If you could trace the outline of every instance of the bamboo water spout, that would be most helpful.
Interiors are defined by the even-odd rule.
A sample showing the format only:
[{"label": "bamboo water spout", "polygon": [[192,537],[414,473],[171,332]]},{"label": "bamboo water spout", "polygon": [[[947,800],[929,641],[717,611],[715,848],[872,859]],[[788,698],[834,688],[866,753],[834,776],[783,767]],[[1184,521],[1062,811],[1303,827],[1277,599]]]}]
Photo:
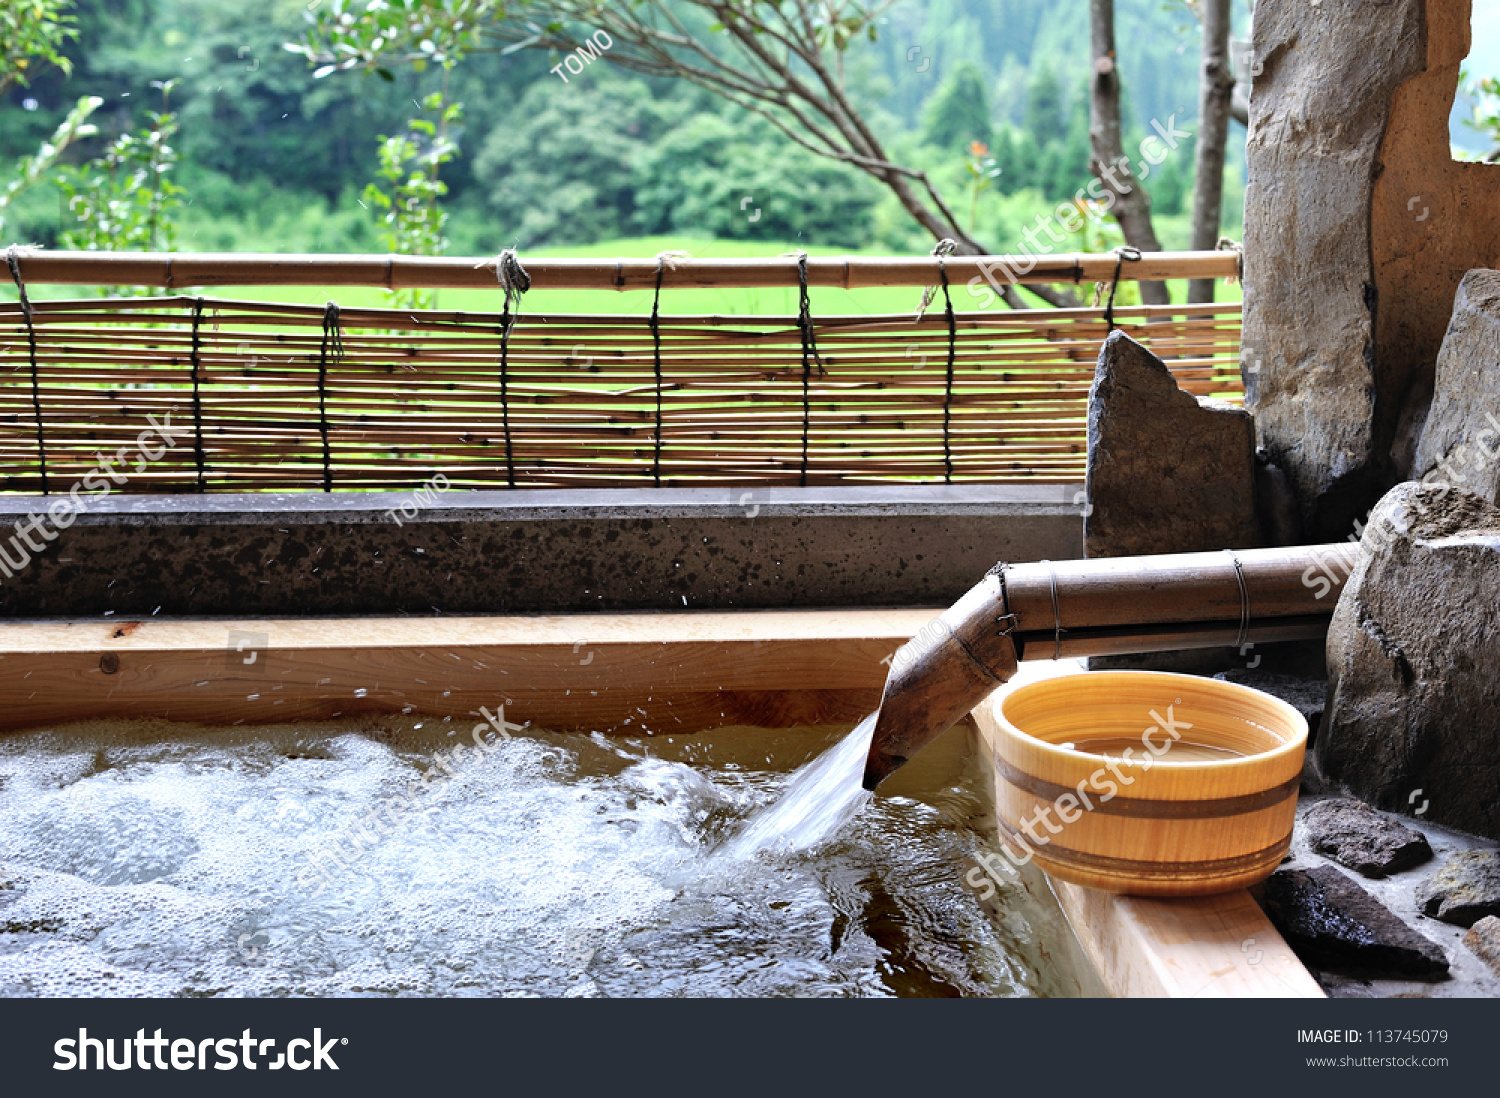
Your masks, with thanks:
[{"label": "bamboo water spout", "polygon": [[999,565],[899,653],[886,682],[862,785],[871,790],[1014,674],[1019,660],[1114,655],[1323,638],[1341,587],[1357,560],[1358,545],[1334,544],[1270,549]]}]

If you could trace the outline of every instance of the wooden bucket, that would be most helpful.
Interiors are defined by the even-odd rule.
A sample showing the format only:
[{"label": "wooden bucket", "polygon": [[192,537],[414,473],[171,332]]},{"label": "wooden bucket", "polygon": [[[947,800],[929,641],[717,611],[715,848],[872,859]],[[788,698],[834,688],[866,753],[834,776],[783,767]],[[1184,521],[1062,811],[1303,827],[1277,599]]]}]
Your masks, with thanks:
[{"label": "wooden bucket", "polygon": [[1000,702],[996,744],[997,820],[1005,854],[1016,863],[1030,859],[1060,879],[1113,892],[1153,896],[1201,895],[1233,891],[1260,881],[1273,871],[1289,849],[1307,737],[1307,722],[1293,706],[1257,690],[1212,679],[1166,673],[1121,671],[1065,676],[1018,687]]}]

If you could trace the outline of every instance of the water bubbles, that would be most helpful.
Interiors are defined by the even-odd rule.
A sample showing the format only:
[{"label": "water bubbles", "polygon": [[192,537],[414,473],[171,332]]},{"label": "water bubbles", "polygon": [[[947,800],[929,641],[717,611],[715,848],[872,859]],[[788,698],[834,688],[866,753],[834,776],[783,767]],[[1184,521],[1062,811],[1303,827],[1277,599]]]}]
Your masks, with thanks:
[{"label": "water bubbles", "polygon": [[[712,745],[676,736],[630,742],[604,736],[516,735],[488,755],[452,753],[448,723],[391,717],[335,725],[196,730],[164,725],[100,725],[4,738],[0,747],[0,994],[13,996],[354,995],[450,996],[890,995],[885,975],[896,966],[918,985],[948,994],[1024,993],[1047,984],[994,943],[994,929],[961,881],[963,834],[914,804],[872,803],[829,843],[803,843],[804,853],[733,860],[714,853],[760,805],[775,804],[789,779],[760,759],[787,757],[783,734],[733,729]],[[436,750],[445,753],[456,775],[419,792]],[[400,796],[413,803],[395,827],[381,809]],[[809,837],[819,824],[801,815],[781,832]],[[795,758],[816,754],[816,742],[799,733]],[[327,870],[316,894],[307,885],[314,864]]]}]

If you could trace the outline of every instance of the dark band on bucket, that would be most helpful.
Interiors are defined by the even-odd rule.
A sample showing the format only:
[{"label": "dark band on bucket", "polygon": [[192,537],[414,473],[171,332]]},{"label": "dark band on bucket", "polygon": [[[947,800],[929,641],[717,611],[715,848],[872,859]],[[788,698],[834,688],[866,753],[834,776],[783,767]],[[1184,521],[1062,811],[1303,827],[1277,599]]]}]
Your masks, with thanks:
[{"label": "dark band on bucket", "polygon": [[[1150,799],[1116,796],[1105,800],[1098,790],[1085,786],[1085,794],[1094,805],[1093,811],[1106,815],[1151,819],[1206,819],[1230,817],[1252,813],[1276,806],[1297,794],[1301,781],[1300,773],[1278,786],[1251,794],[1227,798],[1187,801]],[[994,761],[1000,775],[1008,784],[1050,802],[1056,802],[1059,797],[1068,794],[1081,801],[1077,788],[1053,783],[1019,770],[998,754]],[[1111,784],[1122,784],[1111,779]]]},{"label": "dark band on bucket", "polygon": [[1210,860],[1168,862],[1110,857],[1058,846],[1055,840],[1044,845],[1035,842],[1014,829],[1008,822],[997,816],[998,828],[1007,844],[1032,850],[1036,858],[1061,866],[1099,874],[1110,874],[1135,879],[1181,881],[1194,878],[1216,878],[1249,872],[1279,863],[1290,846],[1291,834],[1260,850],[1246,854]]}]

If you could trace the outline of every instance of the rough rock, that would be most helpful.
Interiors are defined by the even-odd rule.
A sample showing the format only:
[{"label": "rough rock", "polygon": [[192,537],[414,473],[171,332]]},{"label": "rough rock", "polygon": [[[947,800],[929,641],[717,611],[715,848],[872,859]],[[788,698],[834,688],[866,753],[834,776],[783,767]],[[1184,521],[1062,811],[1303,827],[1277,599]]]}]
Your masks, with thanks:
[{"label": "rough rock", "polygon": [[1300,822],[1314,850],[1367,877],[1378,878],[1410,869],[1432,858],[1432,850],[1424,835],[1380,814],[1361,802],[1348,799],[1333,799],[1316,804],[1304,814]]},{"label": "rough rock", "polygon": [[1468,272],[1459,287],[1450,323],[1437,361],[1434,399],[1423,429],[1412,474],[1432,486],[1441,483],[1479,495],[1490,502],[1500,504],[1500,384],[1500,270],[1477,269]]},{"label": "rough rock", "polygon": [[1362,800],[1383,810],[1413,814],[1425,808],[1423,819],[1491,838],[1500,838],[1500,631],[1500,511],[1475,495],[1412,483],[1397,486],[1379,503],[1363,536],[1359,561],[1343,589],[1332,618],[1326,650],[1330,680],[1329,703],[1315,749],[1320,772]]},{"label": "rough rock", "polygon": [[1500,918],[1493,916],[1487,916],[1475,923],[1463,938],[1463,943],[1486,963],[1496,975],[1500,977]]},{"label": "rough rock", "polygon": [[1270,460],[1263,449],[1257,451],[1256,480],[1256,495],[1261,544],[1268,547],[1289,546],[1304,543],[1301,515],[1294,492],[1284,471]]},{"label": "rough rock", "polygon": [[1424,914],[1461,926],[1474,926],[1480,919],[1500,915],[1500,850],[1471,850],[1454,853],[1435,874],[1417,888],[1416,899]]},{"label": "rough rock", "polygon": [[1144,347],[1117,330],[1106,340],[1100,353],[1089,402],[1087,475],[1088,513],[1085,520],[1085,556],[1100,557],[1250,548],[1259,545],[1259,528],[1255,506],[1254,422],[1247,412],[1221,401],[1193,396],[1180,388],[1165,364]]},{"label": "rough rock", "polygon": [[1310,678],[1300,674],[1288,674],[1262,668],[1289,666],[1300,672],[1314,672],[1321,676],[1325,672],[1321,642],[1294,642],[1265,646],[1264,661],[1260,650],[1253,653],[1258,668],[1237,667],[1215,674],[1215,678],[1260,690],[1289,703],[1301,713],[1308,724],[1308,751],[1304,763],[1301,791],[1308,794],[1323,793],[1327,787],[1316,769],[1312,750],[1321,723],[1328,685],[1325,677]]},{"label": "rough rock", "polygon": [[1298,710],[1308,722],[1310,743],[1314,742],[1323,714],[1329,682],[1323,678],[1304,678],[1293,675],[1243,668],[1236,668],[1216,674],[1215,678],[1262,691],[1283,700]]},{"label": "rough rock", "polygon": [[1433,371],[1461,275],[1471,268],[1494,265],[1500,244],[1500,166],[1455,164],[1448,149],[1448,124],[1458,72],[1470,45],[1469,4],[1398,0],[1325,0],[1312,4],[1284,0],[1257,5],[1253,28],[1254,81],[1247,140],[1243,357],[1248,397],[1264,447],[1288,476],[1300,503],[1309,541],[1341,540],[1388,486],[1409,476],[1414,430],[1433,392]]},{"label": "rough rock", "polygon": [[1279,870],[1266,881],[1262,902],[1267,914],[1299,957],[1311,966],[1390,977],[1435,978],[1446,973],[1450,964],[1441,947],[1410,928],[1344,874],[1328,865],[1309,869]]}]

